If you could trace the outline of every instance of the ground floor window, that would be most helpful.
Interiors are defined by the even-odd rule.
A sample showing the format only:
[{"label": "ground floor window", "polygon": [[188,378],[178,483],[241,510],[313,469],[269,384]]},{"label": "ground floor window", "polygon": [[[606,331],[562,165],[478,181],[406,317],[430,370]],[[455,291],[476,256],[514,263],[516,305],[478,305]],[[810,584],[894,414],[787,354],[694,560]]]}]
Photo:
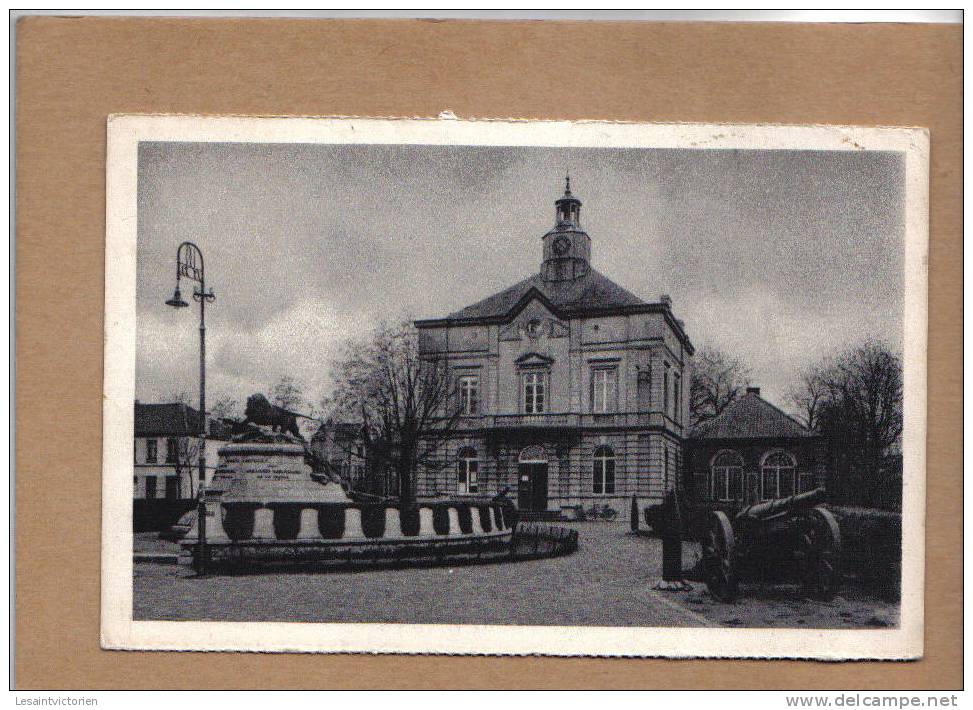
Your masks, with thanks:
[{"label": "ground floor window", "polygon": [[477,493],[479,489],[478,484],[478,460],[476,450],[471,447],[467,447],[460,450],[458,457],[458,493],[465,494]]},{"label": "ground floor window", "polygon": [[165,478],[165,498],[171,500],[179,498],[179,478],[172,476]]},{"label": "ground floor window", "polygon": [[145,499],[152,499],[156,498],[156,476],[145,476]]},{"label": "ground floor window", "polygon": [[605,446],[599,446],[594,453],[593,484],[593,493],[598,494],[615,494],[615,456],[611,447]]},{"label": "ground floor window", "polygon": [[734,451],[722,451],[714,459],[711,467],[712,473],[712,496],[713,500],[727,501],[733,500],[735,491],[738,486],[743,467],[742,457]]},{"label": "ground floor window", "polygon": [[796,485],[796,463],[792,455],[783,451],[777,451],[766,456],[761,466],[762,478],[762,499],[768,499],[786,497],[794,494]]}]

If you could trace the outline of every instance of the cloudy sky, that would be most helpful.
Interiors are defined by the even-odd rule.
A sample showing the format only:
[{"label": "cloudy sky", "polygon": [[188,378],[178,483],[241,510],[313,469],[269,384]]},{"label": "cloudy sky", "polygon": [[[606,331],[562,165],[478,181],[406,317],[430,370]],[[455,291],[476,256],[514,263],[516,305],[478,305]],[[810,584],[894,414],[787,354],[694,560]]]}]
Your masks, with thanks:
[{"label": "cloudy sky", "polygon": [[574,193],[583,200],[582,224],[591,236],[593,267],[648,301],[668,293],[695,346],[716,346],[745,360],[766,397],[782,405],[787,388],[802,368],[834,350],[874,337],[901,349],[903,293],[903,160],[892,153],[780,151],[515,148],[436,146],[349,146],[169,143],[142,143],[139,155],[137,318],[138,324],[137,398],[154,402],[181,390],[197,397],[198,359],[197,311],[165,307],[174,287],[175,251],[183,239],[199,243],[206,258],[207,285],[216,290],[217,300],[207,311],[208,402],[225,393],[242,401],[250,393],[269,390],[283,374],[296,378],[312,401],[327,393],[329,364],[341,339],[362,333],[382,318],[442,316],[502,289],[539,270],[542,236],[554,223],[553,201],[562,193],[564,171],[570,169]]}]

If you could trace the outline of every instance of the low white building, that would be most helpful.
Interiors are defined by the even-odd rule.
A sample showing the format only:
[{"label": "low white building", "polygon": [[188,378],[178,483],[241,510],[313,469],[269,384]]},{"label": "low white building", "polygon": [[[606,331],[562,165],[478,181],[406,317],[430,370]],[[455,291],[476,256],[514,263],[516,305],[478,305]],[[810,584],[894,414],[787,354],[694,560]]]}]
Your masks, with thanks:
[{"label": "low white building", "polygon": [[[201,419],[198,410],[181,403],[142,403],[135,401],[134,473],[134,499],[139,500],[181,500],[194,498],[198,491],[198,466],[199,434]],[[208,440],[228,440],[227,428],[223,422],[210,419]],[[217,452],[218,444],[207,444],[206,479],[210,480],[218,462]]]}]

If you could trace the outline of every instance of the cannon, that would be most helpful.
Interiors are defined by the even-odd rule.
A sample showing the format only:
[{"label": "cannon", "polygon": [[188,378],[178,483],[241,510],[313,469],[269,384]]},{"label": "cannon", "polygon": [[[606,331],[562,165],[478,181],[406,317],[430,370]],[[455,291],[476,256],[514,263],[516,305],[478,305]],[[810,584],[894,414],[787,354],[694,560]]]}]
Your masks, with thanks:
[{"label": "cannon", "polygon": [[800,582],[803,594],[813,599],[827,601],[833,597],[840,581],[837,567],[841,549],[841,536],[836,518],[822,503],[826,496],[825,489],[820,488],[785,498],[769,500],[743,508],[731,519],[724,511],[714,510],[709,513],[703,527],[701,543],[704,578],[711,595],[719,601],[730,602],[736,600],[740,580],[774,581],[795,580]]}]

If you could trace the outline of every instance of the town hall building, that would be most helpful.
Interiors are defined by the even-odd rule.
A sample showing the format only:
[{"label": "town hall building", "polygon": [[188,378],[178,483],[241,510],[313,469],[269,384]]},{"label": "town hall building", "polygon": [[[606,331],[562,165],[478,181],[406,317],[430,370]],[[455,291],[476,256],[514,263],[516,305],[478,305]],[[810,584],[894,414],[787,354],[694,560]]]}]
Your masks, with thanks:
[{"label": "town hall building", "polygon": [[688,435],[688,395],[693,347],[667,296],[648,303],[612,281],[592,267],[592,240],[581,225],[581,201],[571,193],[569,178],[563,196],[556,200],[556,224],[543,238],[543,257],[538,274],[443,318],[416,321],[422,357],[447,360],[455,379],[462,415],[445,449],[445,464],[418,472],[418,495],[492,495],[507,488],[521,510],[550,514],[609,506],[626,517],[633,494],[646,503],[657,502],[679,479],[684,438]]}]

